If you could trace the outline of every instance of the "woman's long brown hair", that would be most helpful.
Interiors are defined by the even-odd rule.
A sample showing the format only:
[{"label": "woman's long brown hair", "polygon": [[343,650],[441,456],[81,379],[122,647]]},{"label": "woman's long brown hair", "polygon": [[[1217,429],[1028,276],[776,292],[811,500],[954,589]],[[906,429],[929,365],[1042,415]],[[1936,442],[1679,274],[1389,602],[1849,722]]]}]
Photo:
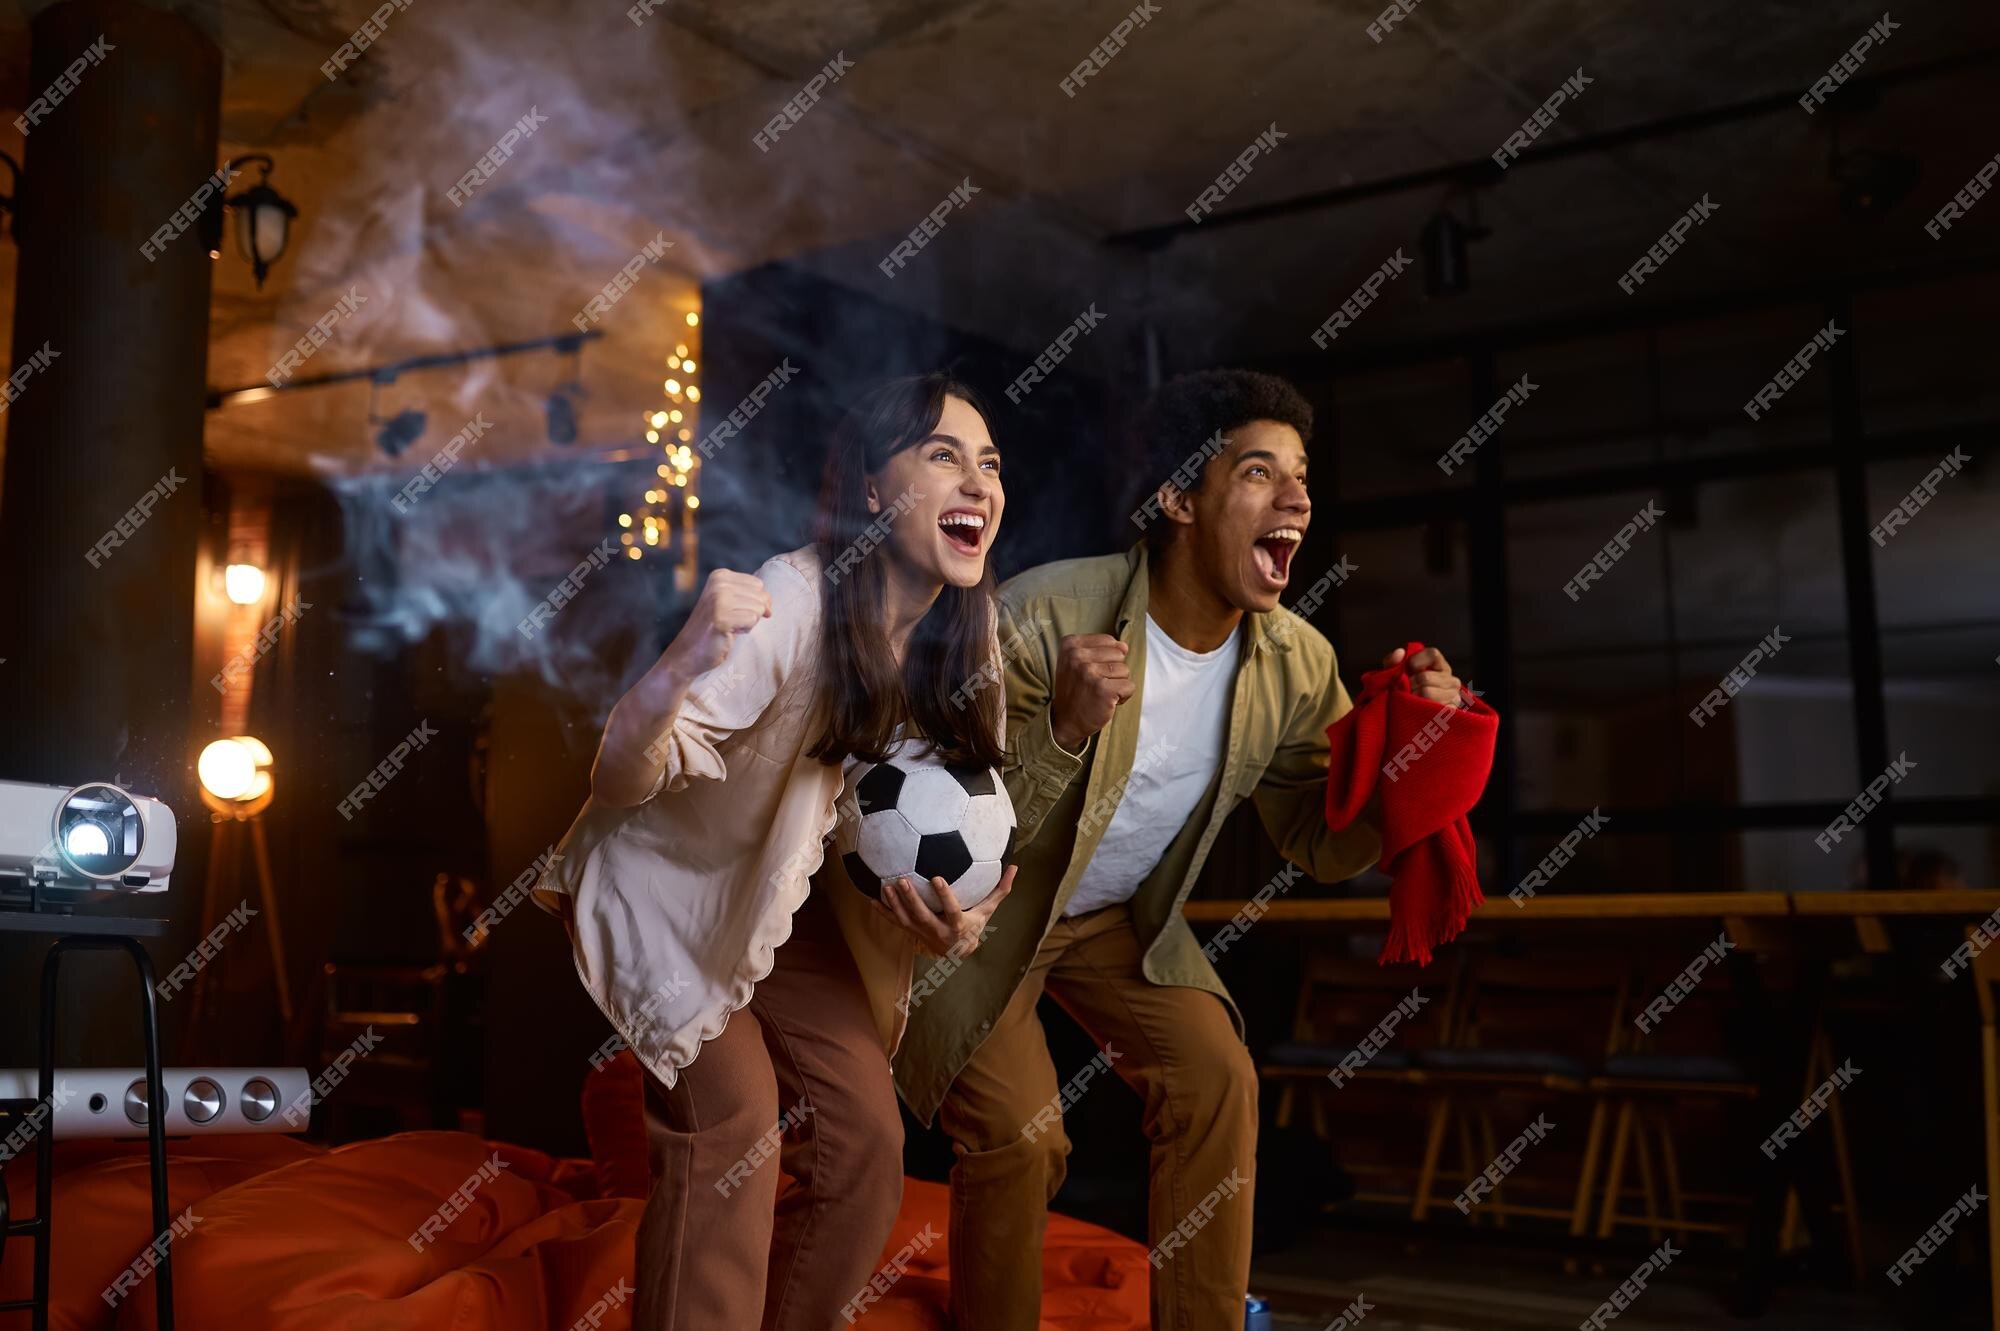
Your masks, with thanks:
[{"label": "woman's long brown hair", "polygon": [[[821,762],[838,763],[850,755],[871,762],[884,761],[900,727],[927,740],[946,762],[997,766],[1003,757],[998,724],[1003,696],[991,638],[995,583],[989,562],[980,583],[970,589],[947,585],[913,630],[900,672],[884,630],[886,577],[882,552],[873,551],[823,589],[819,698],[825,728],[810,754]],[[933,373],[885,382],[856,403],[836,430],[825,467],[817,517],[816,547],[823,567],[830,569],[876,518],[867,508],[867,481],[895,455],[929,437],[937,429],[947,397],[961,398],[991,424],[989,414],[974,392],[947,374]]]}]

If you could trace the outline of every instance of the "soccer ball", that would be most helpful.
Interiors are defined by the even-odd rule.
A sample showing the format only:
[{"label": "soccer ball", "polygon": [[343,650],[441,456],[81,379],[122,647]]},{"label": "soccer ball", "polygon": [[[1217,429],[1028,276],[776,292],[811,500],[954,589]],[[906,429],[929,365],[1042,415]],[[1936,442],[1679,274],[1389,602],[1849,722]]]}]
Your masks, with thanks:
[{"label": "soccer ball", "polygon": [[1016,815],[998,772],[989,767],[948,765],[920,740],[904,740],[891,750],[883,764],[857,763],[840,796],[834,846],[850,881],[865,894],[879,900],[882,885],[899,877],[910,876],[921,899],[934,911],[942,907],[930,883],[933,877],[945,879],[960,906],[969,910],[997,886],[1012,846]]}]

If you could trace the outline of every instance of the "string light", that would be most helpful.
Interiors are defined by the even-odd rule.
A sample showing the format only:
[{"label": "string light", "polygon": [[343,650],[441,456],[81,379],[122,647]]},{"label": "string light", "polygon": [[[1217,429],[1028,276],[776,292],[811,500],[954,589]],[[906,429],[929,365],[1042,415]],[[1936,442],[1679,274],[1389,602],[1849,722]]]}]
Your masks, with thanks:
[{"label": "string light", "polygon": [[[656,482],[648,482],[632,511],[617,516],[627,556],[636,560],[656,551],[672,551],[677,589],[692,591],[696,566],[693,514],[699,507],[696,460],[690,446],[696,429],[696,405],[701,399],[701,389],[694,379],[700,365],[689,340],[678,340],[664,359],[672,375],[661,380],[666,404],[643,413],[645,442],[662,447],[662,461],[655,465]],[[699,311],[683,311],[686,328],[695,329],[701,324]]]}]

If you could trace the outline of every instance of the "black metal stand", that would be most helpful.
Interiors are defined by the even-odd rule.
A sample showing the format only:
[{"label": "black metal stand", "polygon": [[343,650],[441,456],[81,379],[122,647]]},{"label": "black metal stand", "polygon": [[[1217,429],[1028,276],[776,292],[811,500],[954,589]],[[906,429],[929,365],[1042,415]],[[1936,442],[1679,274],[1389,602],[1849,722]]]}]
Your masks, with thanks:
[{"label": "black metal stand", "polygon": [[[136,935],[160,937],[166,921],[123,917],[71,917],[30,912],[0,912],[0,932],[60,933],[46,957],[42,971],[38,1100],[53,1115],[57,989],[60,958],[69,951],[124,950],[133,961],[141,980],[140,999],[146,1062],[149,1143],[154,1241],[167,1234],[169,1206],[164,1124],[167,1107],[162,1073],[152,961]],[[30,1310],[32,1331],[47,1331],[52,1227],[53,1117],[37,1133],[36,1214],[31,1220],[13,1220],[0,1198],[0,1235],[32,1235],[34,1246],[33,1298],[0,1303],[0,1312]],[[154,1277],[159,1331],[173,1331],[170,1243],[160,1243]]]}]

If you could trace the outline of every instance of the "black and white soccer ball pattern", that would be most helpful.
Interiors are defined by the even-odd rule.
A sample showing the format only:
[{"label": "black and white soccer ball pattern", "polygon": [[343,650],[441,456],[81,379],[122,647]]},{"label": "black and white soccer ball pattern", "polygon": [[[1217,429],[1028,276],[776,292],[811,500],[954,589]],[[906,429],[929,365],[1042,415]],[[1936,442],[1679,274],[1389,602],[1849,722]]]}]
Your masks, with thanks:
[{"label": "black and white soccer ball pattern", "polygon": [[924,902],[934,910],[941,908],[931,885],[932,877],[945,879],[960,906],[969,910],[996,887],[1012,848],[1016,814],[998,772],[989,767],[948,765],[918,740],[904,740],[880,764],[856,763],[839,799],[835,846],[849,880],[862,892],[879,900],[882,885],[899,877],[910,876]]}]

